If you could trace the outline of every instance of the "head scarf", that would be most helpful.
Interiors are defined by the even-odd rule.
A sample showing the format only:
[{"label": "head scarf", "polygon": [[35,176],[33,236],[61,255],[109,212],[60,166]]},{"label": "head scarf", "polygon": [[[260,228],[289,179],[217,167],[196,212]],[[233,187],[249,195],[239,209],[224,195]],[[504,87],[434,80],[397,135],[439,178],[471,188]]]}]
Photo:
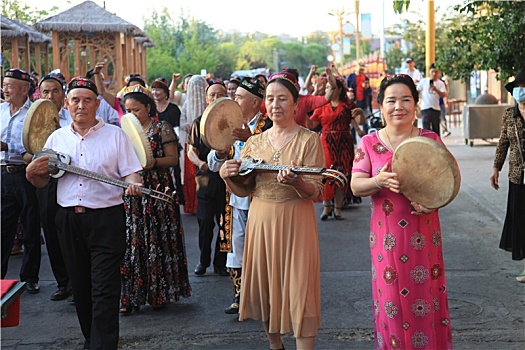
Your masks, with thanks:
[{"label": "head scarf", "polygon": [[186,100],[183,106],[181,113],[181,119],[185,121],[190,125],[197,118],[202,115],[207,106],[206,97],[206,91],[207,83],[204,77],[199,75],[195,75],[189,80],[186,95]]}]

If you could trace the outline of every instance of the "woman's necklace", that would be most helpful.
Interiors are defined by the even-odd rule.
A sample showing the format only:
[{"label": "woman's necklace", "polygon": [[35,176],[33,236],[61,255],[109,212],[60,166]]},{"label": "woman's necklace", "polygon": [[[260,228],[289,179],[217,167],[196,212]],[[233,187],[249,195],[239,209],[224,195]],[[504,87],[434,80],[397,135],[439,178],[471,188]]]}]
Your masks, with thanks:
[{"label": "woman's necklace", "polygon": [[152,122],[151,119],[144,125],[142,125],[143,129],[143,131],[148,131],[151,126],[152,126]]},{"label": "woman's necklace", "polygon": [[[386,129],[386,128],[384,129],[388,144],[393,152],[395,149],[392,145],[390,138]],[[401,142],[399,144],[407,139],[411,138],[413,136],[411,136],[413,131],[413,127],[412,127],[409,134],[407,138],[403,137]]]},{"label": "woman's necklace", "polygon": [[166,103],[161,103],[159,102],[157,106],[157,111],[160,113],[164,112],[168,106],[169,103],[166,99]]},{"label": "woman's necklace", "polygon": [[280,161],[280,157],[282,148],[287,144],[296,133],[296,128],[294,127],[290,133],[285,136],[284,141],[280,144],[278,145],[281,146],[277,148],[274,142],[275,138],[275,137],[274,133],[268,135],[270,136],[270,142],[273,148],[274,148],[274,152],[272,158],[271,158],[274,163],[279,163]]}]

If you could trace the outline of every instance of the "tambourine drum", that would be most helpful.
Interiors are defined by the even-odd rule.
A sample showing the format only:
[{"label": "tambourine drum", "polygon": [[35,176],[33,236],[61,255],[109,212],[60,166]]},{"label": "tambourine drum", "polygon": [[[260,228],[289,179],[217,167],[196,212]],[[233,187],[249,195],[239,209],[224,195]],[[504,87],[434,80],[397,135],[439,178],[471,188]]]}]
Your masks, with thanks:
[{"label": "tambourine drum", "polygon": [[392,171],[398,174],[398,179],[400,183],[400,188],[404,196],[411,201],[414,201],[430,209],[434,209],[443,207],[452,201],[458,193],[460,188],[461,178],[459,167],[455,159],[445,146],[438,142],[432,139],[424,137],[415,137],[404,141],[397,148],[394,153],[392,161]]},{"label": "tambourine drum", "polygon": [[223,150],[227,147],[232,145],[235,141],[231,134],[232,130],[236,128],[242,128],[243,124],[243,118],[241,109],[238,103],[228,98],[224,97],[216,100],[205,109],[200,124],[200,129],[201,139],[205,145],[212,149],[219,150]]},{"label": "tambourine drum", "polygon": [[57,128],[59,124],[58,117],[58,112],[56,106],[52,101],[44,99],[39,99],[32,104],[27,113],[24,122],[22,136],[22,140],[25,150],[31,154],[35,154],[41,150],[42,150],[48,138]]},{"label": "tambourine drum", "polygon": [[142,167],[148,167],[154,164],[154,158],[148,138],[144,132],[141,124],[137,117],[131,113],[123,115],[120,122],[122,130],[128,135],[131,140],[133,146]]}]

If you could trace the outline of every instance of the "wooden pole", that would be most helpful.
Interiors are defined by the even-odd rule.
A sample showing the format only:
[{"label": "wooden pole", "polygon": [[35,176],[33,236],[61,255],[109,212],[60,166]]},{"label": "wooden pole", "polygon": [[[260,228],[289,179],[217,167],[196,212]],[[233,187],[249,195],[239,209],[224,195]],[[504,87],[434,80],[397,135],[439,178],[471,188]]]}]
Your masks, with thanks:
[{"label": "wooden pole", "polygon": [[35,66],[36,64],[35,71],[40,75],[38,76],[43,77],[42,71],[41,50],[41,44],[36,44],[35,49]]},{"label": "wooden pole", "polygon": [[356,24],[355,30],[356,40],[356,60],[358,61],[360,58],[360,31],[359,27],[360,13],[360,2],[359,0],[355,0],[355,4]]},{"label": "wooden pole", "polygon": [[74,49],[73,47],[74,53],[74,76],[79,76],[80,74],[80,41],[78,40],[74,40]]},{"label": "wooden pole", "polygon": [[26,37],[25,41],[24,42],[25,46],[25,50],[23,56],[23,60],[25,64],[25,69],[29,74],[31,71],[31,65],[30,52],[30,48],[29,37]]},{"label": "wooden pole", "polygon": [[426,43],[426,61],[425,59],[426,67],[426,76],[428,77],[430,76],[429,72],[429,68],[431,64],[435,62],[435,19],[434,0],[427,0],[427,20]]},{"label": "wooden pole", "polygon": [[59,32],[53,31],[52,34],[52,47],[53,65],[53,69],[57,69],[58,68],[62,70],[61,64],[60,43]]},{"label": "wooden pole", "polygon": [[123,70],[122,47],[122,43],[121,39],[122,35],[121,33],[115,33],[115,54],[114,75],[114,85],[117,90],[122,86],[123,82]]}]

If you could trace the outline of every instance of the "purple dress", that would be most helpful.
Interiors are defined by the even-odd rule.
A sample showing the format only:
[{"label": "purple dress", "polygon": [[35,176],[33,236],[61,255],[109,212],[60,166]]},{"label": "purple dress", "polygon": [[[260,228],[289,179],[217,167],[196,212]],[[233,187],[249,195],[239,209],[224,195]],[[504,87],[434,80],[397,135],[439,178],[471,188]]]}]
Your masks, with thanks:
[{"label": "purple dress", "polygon": [[[372,208],[369,239],[372,265],[372,297],[376,349],[452,349],[452,339],[442,247],[442,237],[438,212],[420,216],[412,215],[413,208],[407,198],[388,189],[383,189],[371,196]],[[386,163],[391,163],[393,152],[381,141],[376,132],[363,137],[355,153],[352,173],[364,173],[374,177]],[[421,129],[419,135],[441,142],[439,136],[431,131]]]}]

